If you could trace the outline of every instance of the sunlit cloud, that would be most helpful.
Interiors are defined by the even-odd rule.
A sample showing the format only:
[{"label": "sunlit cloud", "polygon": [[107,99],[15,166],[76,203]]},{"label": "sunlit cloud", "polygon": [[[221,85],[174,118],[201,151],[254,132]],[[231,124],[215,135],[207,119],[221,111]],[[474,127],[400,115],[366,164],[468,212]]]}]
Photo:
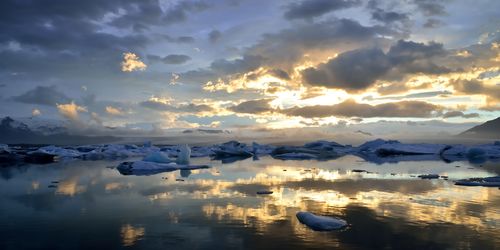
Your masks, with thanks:
[{"label": "sunlit cloud", "polygon": [[129,52],[123,54],[123,60],[121,64],[121,70],[124,72],[143,71],[147,68],[147,65],[143,62],[140,59],[136,54]]},{"label": "sunlit cloud", "polygon": [[105,109],[108,114],[118,116],[124,115],[124,112],[117,108],[110,106],[106,106],[106,108]]},{"label": "sunlit cloud", "polygon": [[79,116],[79,112],[88,112],[86,108],[81,106],[79,106],[73,102],[72,102],[68,104],[57,104],[57,108],[60,114],[64,117],[70,120],[78,120]]},{"label": "sunlit cloud", "polygon": [[32,116],[40,116],[42,114],[40,110],[36,108],[32,110]]}]

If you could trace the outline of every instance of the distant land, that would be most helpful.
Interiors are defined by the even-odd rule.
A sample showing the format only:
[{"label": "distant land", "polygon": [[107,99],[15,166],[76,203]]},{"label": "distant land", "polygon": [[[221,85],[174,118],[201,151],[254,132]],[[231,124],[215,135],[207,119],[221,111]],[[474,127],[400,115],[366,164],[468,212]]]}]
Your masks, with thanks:
[{"label": "distant land", "polygon": [[37,124],[33,127],[28,126],[27,124],[13,119],[9,117],[5,117],[0,122],[0,143],[13,144],[44,144],[67,145],[75,144],[74,145],[90,144],[107,143],[119,141],[120,138],[112,136],[93,136],[73,135],[68,133],[64,127],[57,127],[45,124]]},{"label": "distant land", "polygon": [[500,117],[497,118],[486,122],[482,124],[476,126],[472,128],[461,133],[460,136],[468,137],[485,138],[496,139],[500,139]]}]

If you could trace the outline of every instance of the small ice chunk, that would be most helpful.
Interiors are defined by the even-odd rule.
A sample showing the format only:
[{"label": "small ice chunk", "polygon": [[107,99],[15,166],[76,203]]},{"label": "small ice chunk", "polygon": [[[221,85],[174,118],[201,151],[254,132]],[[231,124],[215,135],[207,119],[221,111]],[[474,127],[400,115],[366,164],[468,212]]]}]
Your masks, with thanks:
[{"label": "small ice chunk", "polygon": [[259,195],[264,195],[273,194],[273,191],[265,190],[261,191],[257,191],[256,193]]},{"label": "small ice chunk", "polygon": [[418,175],[419,178],[424,179],[438,179],[440,176],[437,174],[424,174],[422,175]]},{"label": "small ice chunk", "polygon": [[310,228],[316,231],[328,231],[341,229],[347,226],[348,225],[346,221],[344,220],[332,217],[322,216],[315,215],[309,212],[298,212],[296,215],[297,219],[302,223],[306,225]]}]

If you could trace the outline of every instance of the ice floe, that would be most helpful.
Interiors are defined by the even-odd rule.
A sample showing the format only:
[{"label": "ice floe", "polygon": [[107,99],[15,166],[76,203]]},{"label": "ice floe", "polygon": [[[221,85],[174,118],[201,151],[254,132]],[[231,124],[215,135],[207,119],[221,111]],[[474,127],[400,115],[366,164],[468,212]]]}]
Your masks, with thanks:
[{"label": "ice floe", "polygon": [[494,187],[500,187],[500,176],[496,176],[494,177],[476,178],[472,178],[459,180],[455,182],[456,185],[467,186],[475,186]]},{"label": "ice floe", "polygon": [[332,217],[322,216],[315,215],[309,212],[299,212],[295,215],[299,221],[307,226],[312,229],[318,231],[327,231],[338,230],[344,228],[349,224],[344,220]]}]

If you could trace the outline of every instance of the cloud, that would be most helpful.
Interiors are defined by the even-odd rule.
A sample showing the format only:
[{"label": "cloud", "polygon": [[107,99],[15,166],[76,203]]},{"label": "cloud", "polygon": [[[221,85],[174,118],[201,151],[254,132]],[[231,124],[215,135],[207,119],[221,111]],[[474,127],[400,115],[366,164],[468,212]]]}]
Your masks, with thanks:
[{"label": "cloud", "polygon": [[196,40],[193,37],[189,36],[184,36],[174,37],[167,35],[163,35],[164,38],[169,42],[174,43],[185,44],[190,43],[192,43]]},{"label": "cloud", "polygon": [[211,6],[210,5],[203,1],[180,1],[180,2],[171,8],[166,11],[162,20],[163,22],[167,24],[171,24],[181,22],[186,20],[189,12],[200,12],[205,10],[209,8]]},{"label": "cloud", "polygon": [[429,18],[431,19],[427,19],[427,20],[423,25],[423,27],[428,28],[437,28],[443,25],[445,23],[442,21],[437,19]]},{"label": "cloud", "polygon": [[428,16],[434,16],[445,15],[446,13],[445,7],[442,3],[446,1],[440,0],[413,0],[413,2],[421,12],[423,15]]},{"label": "cloud", "polygon": [[451,81],[450,80],[450,85],[454,88],[456,92],[460,94],[471,95],[484,95],[488,97],[493,101],[497,102],[500,101],[500,85],[485,85],[482,81],[474,79],[469,80],[465,79],[456,79]]},{"label": "cloud", "polygon": [[170,54],[161,59],[162,62],[166,64],[182,64],[190,60],[192,58],[186,55],[176,54]]},{"label": "cloud", "polygon": [[453,94],[452,92],[445,90],[443,91],[430,91],[415,93],[405,95],[395,96],[390,96],[375,98],[372,96],[367,96],[362,99],[364,100],[370,101],[377,100],[399,100],[408,99],[425,98],[429,98],[439,96],[444,96]]},{"label": "cloud", "polygon": [[56,86],[38,86],[34,89],[30,90],[25,93],[18,96],[12,97],[12,100],[19,102],[30,104],[36,104],[49,106],[53,106],[58,103],[62,103],[69,102],[70,99],[64,94],[58,91]]},{"label": "cloud", "polygon": [[284,80],[289,80],[291,79],[289,74],[285,71],[280,69],[271,69],[266,72],[271,75],[281,79]]},{"label": "cloud", "polygon": [[87,112],[87,108],[83,107],[77,105],[73,102],[72,102],[68,104],[58,104],[56,105],[59,112],[64,118],[74,121],[77,121],[79,118],[79,112]]},{"label": "cloud", "polygon": [[209,40],[211,43],[215,43],[222,37],[222,33],[220,31],[216,30],[212,30],[209,34],[208,36]]},{"label": "cloud", "polygon": [[340,54],[338,57],[316,67],[310,67],[302,71],[302,76],[305,82],[314,86],[323,86],[333,88],[343,89],[349,91],[361,90],[370,86],[378,79],[387,73],[392,66],[389,60],[382,50],[378,49],[360,49]]},{"label": "cloud", "polygon": [[385,23],[391,23],[399,21],[404,21],[409,20],[408,14],[404,13],[401,13],[393,11],[388,11],[378,8],[377,8],[372,11],[372,19]]},{"label": "cloud", "polygon": [[125,114],[119,109],[112,106],[107,106],[106,105],[105,110],[108,114],[116,116],[121,116]]},{"label": "cloud", "polygon": [[123,54],[123,61],[121,64],[122,68],[121,68],[123,72],[142,71],[146,69],[147,65],[141,61],[139,57],[136,54],[129,52]]},{"label": "cloud", "polygon": [[399,40],[395,45],[391,46],[388,52],[384,53],[381,49],[377,48],[358,49],[345,52],[332,59],[325,63],[320,64],[315,67],[311,67],[307,68],[301,72],[303,80],[310,85],[341,89],[352,92],[363,90],[371,86],[379,79],[388,79],[395,76],[403,76],[407,74],[420,73],[433,74],[448,73],[450,70],[444,67],[435,65],[430,59],[447,53],[443,48],[442,44],[432,43],[425,44],[408,41]]},{"label": "cloud", "polygon": [[231,60],[223,59],[214,60],[208,68],[189,71],[182,74],[183,79],[195,82],[201,82],[216,81],[220,78],[234,79],[235,76],[255,70],[261,67],[272,69],[279,69],[287,74],[293,70],[295,66],[305,60],[310,60],[305,54],[314,53],[325,57],[329,54],[324,51],[343,51],[365,46],[381,45],[389,41],[382,36],[388,36],[399,37],[399,33],[387,27],[379,26],[363,26],[359,22],[349,19],[334,19],[320,22],[308,23],[302,23],[275,33],[264,34],[260,40],[254,45],[244,50],[241,58]]},{"label": "cloud", "polygon": [[304,0],[292,3],[286,6],[286,10],[283,16],[287,19],[310,19],[321,16],[327,13],[337,10],[353,7],[358,5],[362,2],[355,0]]},{"label": "cloud", "polygon": [[32,116],[40,116],[42,114],[40,110],[36,108],[32,110]]},{"label": "cloud", "polygon": [[357,117],[361,118],[382,117],[418,117],[423,118],[430,117],[434,117],[444,109],[440,106],[422,101],[406,101],[385,103],[376,105],[358,103],[351,99],[338,104],[330,105],[320,105],[300,107],[295,107],[279,111],[282,113],[291,116],[298,116],[306,118],[327,117],[333,116],[340,117]]},{"label": "cloud", "polygon": [[228,109],[234,112],[239,113],[256,114],[268,112],[273,110],[271,107],[269,103],[272,99],[258,99],[260,100],[255,100],[245,101],[238,104],[234,106],[229,107]]},{"label": "cloud", "polygon": [[449,111],[445,113],[444,113],[442,117],[445,118],[461,117],[464,118],[475,118],[479,117],[479,114],[477,113],[470,113],[466,114],[461,111]]},{"label": "cloud", "polygon": [[193,113],[210,112],[214,110],[210,105],[204,104],[199,104],[187,103],[189,104],[182,103],[176,105],[172,104],[172,100],[166,100],[158,98],[150,98],[149,100],[145,101],[139,103],[140,106],[150,109],[160,111],[167,111],[177,113]]}]

